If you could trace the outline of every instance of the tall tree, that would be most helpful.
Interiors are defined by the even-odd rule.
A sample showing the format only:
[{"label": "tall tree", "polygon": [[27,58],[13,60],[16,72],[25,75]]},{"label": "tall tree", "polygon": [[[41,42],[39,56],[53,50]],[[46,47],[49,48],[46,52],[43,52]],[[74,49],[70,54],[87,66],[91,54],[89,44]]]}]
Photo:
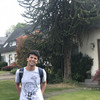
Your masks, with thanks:
[{"label": "tall tree", "polygon": [[23,15],[25,17],[29,19],[30,19],[30,23],[34,25],[33,29],[38,26],[40,26],[40,31],[43,31],[41,32],[46,33],[46,35],[51,42],[53,44],[57,44],[52,47],[53,48],[59,44],[61,48],[60,52],[56,51],[59,53],[63,53],[64,65],[64,81],[67,79],[71,79],[71,63],[70,65],[71,54],[72,48],[74,43],[78,41],[80,39],[80,35],[83,33],[84,33],[89,30],[90,26],[100,21],[100,0],[18,0],[19,4],[25,8],[26,10]]},{"label": "tall tree", "polygon": [[39,50],[40,48],[41,43],[39,41],[43,42],[42,41],[42,37],[41,39],[42,35],[40,34],[37,33],[39,32],[34,32],[34,34],[29,35],[27,34],[23,36],[17,38],[17,46],[16,50],[17,54],[17,63],[18,67],[26,66],[27,61],[26,63],[25,61],[27,57],[26,53],[27,55],[29,51],[35,49],[35,50]]}]

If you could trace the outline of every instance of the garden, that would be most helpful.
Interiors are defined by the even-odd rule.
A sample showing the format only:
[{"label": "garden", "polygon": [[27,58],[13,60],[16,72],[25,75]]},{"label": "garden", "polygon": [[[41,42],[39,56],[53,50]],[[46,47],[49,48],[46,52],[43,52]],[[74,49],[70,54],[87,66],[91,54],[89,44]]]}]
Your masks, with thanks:
[{"label": "garden", "polygon": [[[93,89],[84,87],[79,85],[80,82],[84,82],[84,81],[87,77],[91,78],[90,73],[91,75],[91,69],[93,65],[93,58],[89,57],[88,55],[84,55],[78,51],[78,46],[83,44],[82,43],[81,38],[82,34],[88,33],[88,31],[91,27],[91,25],[96,25],[100,17],[100,7],[99,9],[100,1],[98,0],[86,0],[51,0],[51,2],[45,2],[49,0],[38,0],[37,4],[33,6],[28,1],[32,1],[30,0],[24,0],[24,2],[20,2],[22,0],[18,0],[21,5],[26,8],[26,13],[22,15],[27,18],[29,15],[31,19],[30,22],[31,26],[33,24],[32,28],[33,30],[29,30],[25,31],[27,37],[25,40],[23,37],[17,38],[17,45],[16,50],[17,58],[16,56],[17,61],[16,63],[12,63],[12,64],[8,66],[6,62],[2,62],[0,57],[0,70],[9,72],[15,75],[16,69],[26,66],[27,61],[26,63],[27,53],[31,50],[37,50],[41,53],[41,57],[37,66],[38,66],[46,70],[47,76],[47,81],[48,83],[44,96],[46,100],[100,100],[100,91],[98,90]],[[17,93],[14,80],[9,80],[3,81],[4,80],[0,81],[0,99],[3,100],[18,100],[18,93]],[[94,76],[94,80],[98,81],[98,82],[100,86],[100,67]],[[38,32],[34,31],[35,30],[33,29],[38,29],[38,27],[40,28]],[[72,89],[76,91],[68,91]],[[33,12],[34,13],[30,13],[32,10]],[[37,12],[37,14],[35,13],[34,12]],[[78,88],[79,90],[76,89]]]}]

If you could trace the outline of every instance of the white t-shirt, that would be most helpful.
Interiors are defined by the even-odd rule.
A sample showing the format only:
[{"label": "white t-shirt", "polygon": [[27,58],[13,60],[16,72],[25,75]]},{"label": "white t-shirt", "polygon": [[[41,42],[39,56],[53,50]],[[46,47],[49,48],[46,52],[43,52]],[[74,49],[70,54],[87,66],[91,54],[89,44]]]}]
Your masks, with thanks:
[{"label": "white t-shirt", "polygon": [[[21,82],[22,86],[21,89],[20,100],[44,100],[43,97],[40,86],[40,78],[39,74],[38,67],[34,68],[36,69],[32,71],[27,71],[25,67],[24,66],[24,71],[23,76]],[[18,83],[19,83],[19,68],[16,72],[15,82]],[[42,82],[45,82],[46,80],[46,73],[44,69],[43,70],[43,77]]]}]

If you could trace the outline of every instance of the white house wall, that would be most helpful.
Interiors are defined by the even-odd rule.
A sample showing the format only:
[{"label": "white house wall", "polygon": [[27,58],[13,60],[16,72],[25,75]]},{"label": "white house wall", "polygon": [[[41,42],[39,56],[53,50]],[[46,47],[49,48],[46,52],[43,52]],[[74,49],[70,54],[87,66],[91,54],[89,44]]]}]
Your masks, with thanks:
[{"label": "white house wall", "polygon": [[[98,61],[98,44],[97,44],[97,40],[100,39],[100,30],[91,31],[91,32],[90,31],[88,35],[87,34],[83,36],[82,36],[82,40],[83,42],[82,42],[82,46],[80,46],[79,51],[82,52],[85,55],[86,54],[92,58],[93,58],[93,65],[91,70],[91,75],[93,76],[98,68],[99,66],[99,61]],[[94,48],[92,47],[93,45],[92,44],[94,44],[95,46]],[[91,44],[91,43],[93,43]]]},{"label": "white house wall", "polygon": [[[14,62],[15,62],[15,60],[16,52],[15,51],[11,52],[1,53],[1,56],[4,57],[4,61],[8,63],[8,65],[9,65]],[[9,60],[9,55],[11,55],[10,58]],[[10,64],[9,62],[10,59]]]}]

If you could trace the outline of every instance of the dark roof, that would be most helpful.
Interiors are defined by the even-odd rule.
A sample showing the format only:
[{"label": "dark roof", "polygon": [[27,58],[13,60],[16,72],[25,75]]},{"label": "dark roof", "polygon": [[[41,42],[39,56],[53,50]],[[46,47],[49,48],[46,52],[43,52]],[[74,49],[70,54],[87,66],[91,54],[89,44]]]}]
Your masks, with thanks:
[{"label": "dark roof", "polygon": [[30,30],[31,26],[29,25],[24,26],[26,27],[19,28],[15,30],[7,40],[8,41],[17,40],[15,39],[23,35],[29,30]]},{"label": "dark roof", "polygon": [[3,45],[5,41],[6,41],[8,37],[0,37],[0,45]]},{"label": "dark roof", "polygon": [[[1,53],[9,52],[14,51],[15,51],[16,47],[17,46],[11,46],[10,48],[10,42],[16,41],[17,38],[21,36],[26,35],[24,34],[30,31],[31,31],[31,25],[26,25],[25,27],[16,29],[9,37],[6,41],[2,47],[1,51]],[[6,47],[3,47],[6,43],[7,44]]]},{"label": "dark roof", "polygon": [[0,53],[1,51],[2,45],[4,44],[8,37],[0,37]]}]

